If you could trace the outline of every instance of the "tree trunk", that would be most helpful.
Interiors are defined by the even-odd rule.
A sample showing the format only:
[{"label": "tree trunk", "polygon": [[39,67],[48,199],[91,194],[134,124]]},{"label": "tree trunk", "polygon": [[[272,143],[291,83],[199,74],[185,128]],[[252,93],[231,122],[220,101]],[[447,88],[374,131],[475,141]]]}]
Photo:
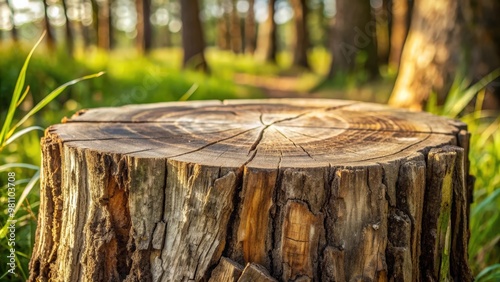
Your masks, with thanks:
[{"label": "tree trunk", "polygon": [[248,1],[249,5],[249,9],[245,20],[245,53],[250,54],[254,54],[256,47],[256,24],[254,7],[255,5],[255,0],[250,0]]},{"label": "tree trunk", "polygon": [[152,27],[150,19],[151,13],[151,0],[136,0],[137,22],[137,28],[136,45],[139,52],[143,54],[147,53],[151,50],[152,44]]},{"label": "tree trunk", "polygon": [[242,35],[241,24],[236,5],[237,1],[236,0],[232,0],[231,5],[232,5],[231,14],[230,28],[231,40],[231,48],[233,52],[234,53],[238,54],[242,52]]},{"label": "tree trunk", "polygon": [[376,7],[372,9],[376,20],[376,41],[377,45],[378,65],[387,65],[389,61],[390,47],[390,25],[392,21],[390,11],[390,7],[392,0],[383,0],[381,5]]},{"label": "tree trunk", "polygon": [[390,47],[389,64],[392,69],[398,70],[400,64],[403,47],[407,38],[408,31],[410,26],[411,16],[413,1],[405,0],[392,0],[391,6],[392,22],[390,28],[391,28],[390,43]]},{"label": "tree trunk", "polygon": [[332,31],[331,46],[331,50],[333,58],[330,70],[329,77],[333,77],[338,73],[351,74],[357,71],[365,70],[371,79],[379,76],[377,51],[376,42],[376,22],[371,10],[370,2],[365,0],[336,0],[336,15]]},{"label": "tree trunk", "polygon": [[49,6],[47,0],[43,0],[44,8],[44,23],[46,32],[46,36],[45,40],[47,45],[47,49],[51,52],[55,51],[56,46],[55,39],[48,15],[48,8]]},{"label": "tree trunk", "polygon": [[184,52],[183,63],[184,67],[192,68],[207,71],[208,69],[204,54],[205,45],[201,23],[199,17],[199,5],[198,0],[193,1],[191,0],[180,0],[181,8],[182,32],[182,44]]},{"label": "tree trunk", "polygon": [[65,28],[66,49],[69,55],[69,56],[73,56],[74,50],[74,39],[70,20],[68,16],[67,1],[68,0],[63,0],[62,3],[64,11],[66,21]]},{"label": "tree trunk", "polygon": [[276,62],[276,36],[277,38],[276,29],[276,24],[274,20],[275,4],[276,0],[269,0],[268,5],[268,18],[259,30],[256,54],[257,58],[261,61],[270,62]]},{"label": "tree trunk", "polygon": [[439,104],[443,103],[457,73],[459,60],[462,54],[463,32],[463,17],[460,4],[464,1],[446,0],[439,1],[429,0],[422,0],[415,3],[410,30],[402,54],[400,70],[389,103],[395,106],[418,110],[422,109],[431,92],[436,92]]},{"label": "tree trunk", "polygon": [[[473,22],[469,26],[473,26],[472,37],[471,41],[475,43],[472,47],[472,59],[473,75],[472,82],[477,82],[482,78],[500,67],[500,16],[500,2],[493,0],[473,0]],[[500,110],[500,78],[497,78],[486,87],[486,94],[484,108]]]},{"label": "tree trunk", "polygon": [[227,0],[218,0],[217,4],[221,7],[222,13],[217,21],[217,44],[219,49],[224,50],[230,50],[230,26],[229,5]]},{"label": "tree trunk", "polygon": [[10,11],[11,15],[10,19],[12,23],[11,35],[11,39],[15,42],[17,43],[19,40],[18,31],[14,21],[15,13],[15,11],[11,2],[14,0],[12,0],[6,1],[6,5],[7,4]]},{"label": "tree trunk", "polygon": [[97,109],[80,112],[62,124],[49,127],[42,142],[43,157],[40,208],[36,241],[30,266],[30,281],[185,281],[359,281],[473,281],[467,263],[468,227],[468,210],[472,186],[468,184],[468,134],[464,123],[426,114],[394,110],[382,105],[336,100],[286,100],[282,99],[180,102]]},{"label": "tree trunk", "polygon": [[95,3],[98,20],[97,18],[97,44],[99,48],[106,50],[111,50],[112,46],[112,33],[111,2],[112,0],[104,0],[103,2]]},{"label": "tree trunk", "polygon": [[291,0],[292,5],[294,13],[295,37],[295,41],[293,55],[293,60],[292,65],[302,67],[308,69],[310,68],[307,57],[307,51],[310,43],[307,25],[308,15],[308,9],[307,4],[305,0]]}]

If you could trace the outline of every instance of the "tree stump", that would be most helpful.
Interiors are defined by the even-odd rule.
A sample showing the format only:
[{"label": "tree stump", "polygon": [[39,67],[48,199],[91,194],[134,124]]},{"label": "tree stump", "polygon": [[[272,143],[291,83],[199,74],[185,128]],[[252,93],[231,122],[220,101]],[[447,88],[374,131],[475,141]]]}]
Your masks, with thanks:
[{"label": "tree stump", "polygon": [[465,124],[429,114],[408,112],[374,104],[334,100],[246,100],[182,102],[94,109],[80,112],[62,124],[51,126],[42,141],[43,159],[40,206],[36,241],[31,262],[31,281],[210,281],[435,281],[439,280],[472,281],[467,261],[468,219],[472,185],[468,173],[468,134]]}]

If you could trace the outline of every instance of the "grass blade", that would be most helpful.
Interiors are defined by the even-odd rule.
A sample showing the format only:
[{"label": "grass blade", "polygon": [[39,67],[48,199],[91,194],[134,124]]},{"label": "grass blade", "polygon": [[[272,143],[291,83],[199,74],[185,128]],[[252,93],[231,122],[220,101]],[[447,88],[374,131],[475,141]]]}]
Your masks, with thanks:
[{"label": "grass blade", "polygon": [[24,87],[27,69],[31,58],[35,50],[41,42],[45,35],[45,31],[40,38],[36,43],[29,53],[26,59],[18,77],[14,90],[11,102],[0,133],[0,144],[4,144],[4,140],[8,138],[7,132],[9,132],[10,128],[18,102],[19,102],[22,90]]},{"label": "grass blade", "polygon": [[179,101],[187,101],[195,92],[199,87],[200,86],[196,83],[192,85],[184,95],[179,98]]},{"label": "grass blade", "polygon": [[6,141],[3,147],[2,145],[0,148],[2,148],[7,145],[8,145],[18,138],[29,132],[36,130],[44,131],[44,128],[43,128],[39,126],[33,126],[26,128],[19,131],[14,134],[8,139]]},{"label": "grass blade", "polygon": [[489,266],[484,269],[476,276],[476,280],[477,282],[486,281],[498,281],[494,279],[500,279],[500,264],[495,264],[490,266]]},{"label": "grass blade", "polygon": [[460,97],[455,97],[458,99],[449,105],[449,107],[445,107],[444,111],[444,115],[452,117],[457,117],[476,95],[479,91],[485,87],[491,82],[500,76],[500,69],[497,69],[484,77],[479,81],[473,85],[466,89],[461,93]]},{"label": "grass blade", "polygon": [[33,176],[30,181],[26,186],[23,191],[23,192],[17,201],[16,208],[15,206],[14,214],[17,213],[17,212],[28,195],[40,178],[40,171],[37,171]]},{"label": "grass blade", "polygon": [[19,99],[17,103],[16,108],[19,107],[19,106],[24,100],[29,92],[30,88],[29,84],[26,88],[25,92],[23,94]]},{"label": "grass blade", "polygon": [[7,164],[0,166],[0,172],[3,171],[5,171],[12,168],[23,168],[35,170],[39,170],[40,169],[38,166],[30,164],[24,163],[10,163],[12,164]]},{"label": "grass blade", "polygon": [[104,74],[104,72],[100,72],[98,73],[89,75],[69,81],[59,87],[50,93],[29,111],[16,125],[12,127],[7,136],[9,136],[21,125],[28,119],[53,100],[60,94],[69,86],[73,85],[81,81],[90,79],[98,77]]}]

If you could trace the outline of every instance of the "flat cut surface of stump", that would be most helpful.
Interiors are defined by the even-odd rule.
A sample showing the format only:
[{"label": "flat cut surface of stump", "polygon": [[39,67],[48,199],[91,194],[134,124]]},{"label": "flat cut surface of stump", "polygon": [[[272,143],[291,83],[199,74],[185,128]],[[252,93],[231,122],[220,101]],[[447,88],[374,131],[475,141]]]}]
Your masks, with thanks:
[{"label": "flat cut surface of stump", "polygon": [[213,101],[186,103],[171,103],[115,108],[103,108],[85,111],[67,121],[66,125],[53,126],[49,131],[56,134],[66,143],[75,147],[91,149],[108,153],[116,153],[139,157],[161,157],[200,164],[227,167],[240,167],[244,165],[270,168],[285,167],[313,167],[342,164],[375,163],[380,160],[399,159],[422,149],[449,143],[460,128],[456,122],[422,113],[411,113],[395,110],[381,105],[333,100],[230,100],[225,102]]},{"label": "flat cut surface of stump", "polygon": [[471,187],[468,183],[468,135],[465,124],[424,113],[413,113],[376,104],[324,99],[271,99],[264,100],[192,101],[93,109],[80,112],[64,122],[48,129],[42,142],[43,155],[40,212],[35,246],[31,263],[31,280],[78,281],[212,281],[223,279],[230,281],[411,281],[451,280],[471,281],[467,260],[468,220]]}]

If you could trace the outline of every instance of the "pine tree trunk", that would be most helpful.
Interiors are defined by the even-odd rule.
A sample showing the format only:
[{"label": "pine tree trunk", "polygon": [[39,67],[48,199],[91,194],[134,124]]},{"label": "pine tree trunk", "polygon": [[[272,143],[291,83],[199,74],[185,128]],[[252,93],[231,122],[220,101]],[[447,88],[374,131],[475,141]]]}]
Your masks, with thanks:
[{"label": "pine tree trunk", "polygon": [[198,0],[193,1],[191,0],[180,0],[181,8],[182,32],[182,44],[184,52],[183,61],[183,66],[206,71],[208,68],[204,55],[205,44],[201,24],[199,17],[199,5]]},{"label": "pine tree trunk", "polygon": [[429,114],[400,111],[380,105],[338,100],[290,100],[251,100],[182,102],[95,109],[80,112],[64,123],[50,127],[42,141],[43,156],[40,211],[35,245],[30,265],[30,281],[254,281],[473,281],[467,263],[468,227],[468,211],[472,186],[468,180],[468,135],[465,124]]},{"label": "pine tree trunk", "polygon": [[410,25],[411,16],[413,1],[405,0],[392,0],[391,7],[392,20],[391,27],[390,46],[389,65],[395,70],[399,69],[403,47],[405,43]]},{"label": "pine tree trunk", "polygon": [[19,39],[18,35],[18,31],[14,21],[15,13],[15,11],[11,2],[14,0],[12,0],[6,1],[6,5],[7,4],[11,14],[10,19],[12,24],[11,35],[11,39],[15,42],[17,43]]},{"label": "pine tree trunk", "polygon": [[139,52],[143,54],[147,53],[151,50],[152,44],[152,26],[150,21],[151,11],[151,0],[136,0],[137,22],[137,28],[136,45]]},{"label": "pine tree trunk", "polygon": [[[346,74],[351,74],[357,71],[365,70],[371,78],[375,78],[379,76],[376,37],[376,22],[371,10],[370,1],[362,0],[336,0],[336,16],[332,31],[331,44],[331,51],[333,58],[329,74],[329,77],[334,77],[337,73]],[[358,63],[360,56],[365,58],[362,64]]]},{"label": "pine tree trunk", "polygon": [[[476,82],[500,67],[500,2],[495,0],[475,0],[473,6],[473,15],[472,24],[467,25],[473,28],[472,36],[468,42],[473,42],[472,46],[467,46],[472,49],[472,70],[473,74],[472,83]],[[493,82],[489,83],[486,88],[486,95],[483,107],[487,109],[491,109],[500,110],[500,78],[496,78]]]},{"label": "pine tree trunk", "polygon": [[236,5],[237,1],[236,0],[232,0],[231,5],[232,9],[231,10],[230,18],[231,17],[230,21],[231,47],[233,53],[238,54],[242,52],[242,35],[241,24]]},{"label": "pine tree trunk", "polygon": [[291,0],[291,2],[294,12],[295,37],[295,41],[293,53],[293,60],[292,65],[302,67],[308,69],[310,68],[307,57],[307,51],[309,47],[309,37],[307,25],[308,15],[308,8],[305,0]]},{"label": "pine tree trunk", "polygon": [[404,46],[399,73],[389,103],[394,106],[409,108],[416,110],[421,110],[432,92],[436,92],[439,104],[443,103],[457,74],[458,64],[462,51],[462,40],[464,31],[461,4],[465,1],[445,0],[440,1],[428,0],[416,1],[413,11],[412,21],[407,40]]},{"label": "pine tree trunk", "polygon": [[277,38],[276,29],[276,24],[274,20],[275,4],[276,0],[269,0],[268,7],[268,18],[259,30],[256,54],[257,58],[261,61],[270,62],[276,62],[276,36]]},{"label": "pine tree trunk", "polygon": [[61,2],[63,6],[66,22],[65,27],[65,35],[66,49],[68,53],[69,56],[73,56],[74,50],[74,42],[73,31],[72,31],[70,19],[69,20],[68,13],[67,0],[66,0],[61,1]]},{"label": "pine tree trunk", "polygon": [[249,8],[245,21],[245,53],[250,54],[254,54],[256,47],[256,24],[254,8],[255,0],[249,0]]},{"label": "pine tree trunk", "polygon": [[46,36],[45,40],[47,45],[47,49],[52,52],[55,51],[56,46],[54,33],[53,33],[47,11],[49,6],[47,2],[47,0],[43,0],[44,10],[44,24],[46,32]]}]

